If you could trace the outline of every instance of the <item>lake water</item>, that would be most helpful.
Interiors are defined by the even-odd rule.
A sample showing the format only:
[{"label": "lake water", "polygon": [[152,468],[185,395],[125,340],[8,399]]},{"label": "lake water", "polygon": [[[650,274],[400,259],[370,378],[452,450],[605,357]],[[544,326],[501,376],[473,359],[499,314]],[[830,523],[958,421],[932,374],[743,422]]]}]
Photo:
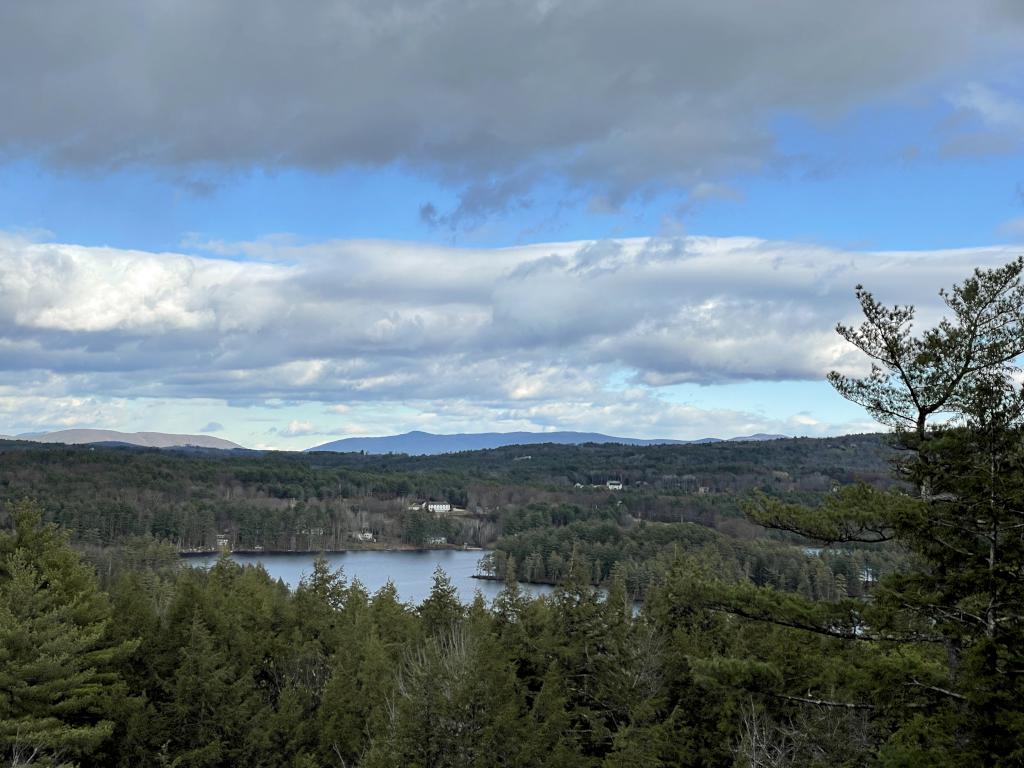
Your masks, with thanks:
[{"label": "lake water", "polygon": [[[478,571],[478,563],[486,553],[479,551],[449,550],[415,551],[384,551],[376,550],[347,552],[324,555],[332,569],[342,568],[349,581],[358,578],[371,594],[390,580],[395,584],[400,600],[417,605],[429,595],[435,569],[440,565],[459,592],[460,599],[467,603],[472,600],[476,591],[480,591],[489,603],[503,588],[503,583],[472,578]],[[276,554],[232,554],[230,558],[241,564],[261,564],[273,578],[282,580],[293,590],[303,577],[311,574],[316,554]],[[187,563],[195,567],[210,567],[217,561],[218,555],[185,558]],[[546,585],[522,585],[523,592],[534,594],[549,594],[553,589]]]}]

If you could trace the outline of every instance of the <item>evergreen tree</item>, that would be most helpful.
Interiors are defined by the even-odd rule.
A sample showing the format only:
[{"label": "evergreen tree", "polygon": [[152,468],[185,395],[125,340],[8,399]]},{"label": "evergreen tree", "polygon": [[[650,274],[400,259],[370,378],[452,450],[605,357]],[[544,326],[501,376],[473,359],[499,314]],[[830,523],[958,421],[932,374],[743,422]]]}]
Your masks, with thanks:
[{"label": "evergreen tree", "polygon": [[58,765],[85,762],[96,756],[114,731],[113,712],[125,689],[116,670],[116,662],[133,647],[133,641],[113,641],[108,635],[109,601],[98,588],[93,571],[80,560],[53,525],[41,525],[41,509],[31,502],[22,502],[12,508],[13,534],[0,533],[0,754],[12,762]]},{"label": "evergreen tree", "polygon": [[939,413],[960,413],[975,383],[992,375],[1001,376],[1008,372],[1012,360],[1024,352],[1024,287],[1019,280],[1024,269],[1024,256],[1002,267],[988,270],[976,269],[974,274],[949,292],[939,291],[952,315],[916,337],[911,333],[915,311],[912,306],[885,307],[859,284],[855,292],[865,318],[859,329],[839,324],[836,331],[873,361],[870,376],[855,379],[832,371],[828,379],[841,395],[865,407],[876,420],[894,428],[913,431],[918,440],[926,438],[929,417]]},{"label": "evergreen tree", "polygon": [[[897,428],[897,440],[911,452],[901,471],[921,490],[920,498],[880,493],[864,486],[838,495],[821,509],[799,509],[762,498],[751,512],[756,521],[827,542],[896,541],[911,554],[910,567],[882,579],[870,602],[839,600],[840,612],[752,594],[745,607],[731,603],[736,613],[821,634],[877,643],[865,662],[875,684],[875,718],[896,717],[892,735],[879,753],[884,763],[895,765],[1018,765],[1024,757],[1024,697],[1021,682],[1024,621],[1019,608],[1024,602],[1020,573],[1024,572],[1024,395],[1012,381],[1012,360],[1024,351],[1024,258],[998,269],[978,271],[943,297],[954,315],[916,337],[911,335],[912,307],[885,309],[858,286],[858,294],[867,319],[857,332],[840,325],[839,332],[873,359],[872,373],[865,379],[830,376],[839,393],[863,405],[881,422]],[[930,416],[946,412],[948,421],[933,425]],[[869,706],[847,698],[836,706]]]},{"label": "evergreen tree", "polygon": [[475,637],[464,627],[451,627],[445,632],[434,634],[418,647],[409,649],[404,658],[382,733],[375,740],[365,762],[368,767],[430,766],[434,768],[478,768],[519,765],[517,759],[523,734],[519,732],[521,700],[513,671],[496,644],[487,638]]},{"label": "evergreen tree", "polygon": [[197,612],[193,617],[186,644],[180,650],[179,665],[170,686],[171,697],[165,709],[165,715],[172,723],[172,739],[168,749],[174,766],[226,766],[239,764],[245,754],[243,747],[253,722],[255,699],[249,670],[239,670],[221,650]]},{"label": "evergreen tree", "polygon": [[456,588],[442,568],[439,566],[434,570],[432,587],[430,593],[420,606],[419,613],[425,631],[429,633],[448,632],[462,620],[465,613]]},{"label": "evergreen tree", "polygon": [[[351,645],[341,646],[334,658],[331,675],[326,686],[319,711],[319,730],[322,754],[330,763],[345,766],[356,764],[365,744],[368,707],[372,706],[372,698],[364,693],[359,673],[363,663],[362,655]],[[366,644],[380,642],[374,637],[366,639]]]}]

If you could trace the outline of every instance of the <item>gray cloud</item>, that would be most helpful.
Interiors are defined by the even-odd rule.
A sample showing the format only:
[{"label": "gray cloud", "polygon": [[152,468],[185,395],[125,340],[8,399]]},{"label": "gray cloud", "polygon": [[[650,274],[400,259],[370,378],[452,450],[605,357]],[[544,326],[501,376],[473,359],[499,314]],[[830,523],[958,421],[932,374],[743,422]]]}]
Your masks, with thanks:
[{"label": "gray cloud", "polygon": [[0,155],[34,154],[54,166],[87,169],[134,165],[159,167],[205,191],[225,169],[292,167],[312,169],[398,164],[463,189],[461,201],[451,213],[424,207],[424,215],[446,226],[474,220],[514,200],[527,201],[532,183],[546,174],[590,190],[609,206],[629,194],[673,186],[693,187],[761,167],[775,155],[771,121],[781,113],[831,115],[951,76],[967,78],[977,58],[998,56],[1020,42],[1020,15],[1007,0],[909,0],[905,2],[827,3],[805,0],[753,3],[742,0],[619,2],[612,0],[515,0],[503,3],[466,3],[459,0],[319,0],[284,6],[274,0],[156,3],[57,0],[0,4]]}]

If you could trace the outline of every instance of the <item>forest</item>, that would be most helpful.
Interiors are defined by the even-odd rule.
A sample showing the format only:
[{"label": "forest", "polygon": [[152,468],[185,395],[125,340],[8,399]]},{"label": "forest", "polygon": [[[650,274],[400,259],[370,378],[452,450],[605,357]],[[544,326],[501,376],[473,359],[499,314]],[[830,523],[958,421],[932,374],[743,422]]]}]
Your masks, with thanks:
[{"label": "forest", "polygon": [[[869,544],[826,550],[816,557],[806,557],[807,541],[795,534],[770,532],[746,519],[741,508],[753,492],[788,502],[818,505],[840,489],[860,484],[883,489],[900,486],[891,473],[895,450],[883,434],[685,446],[561,445],[530,446],[529,462],[520,448],[499,449],[429,457],[160,450],[96,446],[55,446],[5,441],[0,444],[0,501],[37,500],[47,522],[55,522],[69,534],[71,543],[104,573],[122,561],[168,549],[186,553],[215,551],[218,538],[237,551],[334,551],[348,549],[459,546],[485,547],[494,551],[484,575],[503,581],[509,562],[522,581],[554,584],[564,579],[573,549],[595,585],[608,585],[614,569],[621,569],[633,594],[639,599],[677,551],[708,547],[759,582],[796,590],[840,578],[857,595],[865,582],[894,567],[893,551]],[[454,513],[432,514],[421,507],[426,499],[454,503]],[[622,491],[608,491],[609,477],[624,482]]]},{"label": "forest", "polygon": [[[788,499],[814,502],[838,486],[859,482],[891,488],[893,448],[882,434],[819,439],[804,438],[755,443],[726,443],[694,446],[552,445],[530,446],[530,461],[522,461],[522,450],[507,448],[437,456],[365,456],[358,454],[164,450],[97,446],[66,446],[0,440],[0,503],[34,497],[44,506],[47,521],[57,522],[72,535],[72,541],[101,546],[117,544],[132,536],[150,536],[170,542],[183,551],[215,548],[217,533],[229,534],[233,548],[321,551],[352,547],[351,533],[368,530],[385,543],[421,544],[434,530],[409,512],[425,500],[448,501],[464,514],[452,516],[453,544],[489,545],[497,536],[523,529],[541,508],[553,524],[612,511],[640,520],[716,524],[741,518],[740,501],[754,489]],[[608,492],[608,479],[623,481],[623,492]]]},{"label": "forest", "polygon": [[[0,533],[0,750],[7,765],[94,766],[1010,766],[1024,764],[1024,405],[1013,362],[1024,350],[1024,259],[977,272],[943,295],[952,318],[913,336],[910,307],[885,307],[859,287],[864,323],[838,332],[876,364],[866,378],[832,374],[834,388],[892,430],[890,435],[701,446],[530,446],[528,461],[511,449],[443,457],[332,455],[221,455],[3,445],[3,524]],[[322,561],[294,592],[256,567],[240,567],[225,556],[208,572],[184,566],[178,552],[225,532],[273,546],[316,549],[324,541],[292,539],[321,526],[339,541],[357,525],[378,525],[381,538],[416,545],[408,520],[425,530],[446,525],[456,544],[470,527],[492,547],[487,569],[506,586],[493,603],[462,604],[442,571],[421,605],[401,604],[390,585],[373,594]],[[427,518],[411,501],[445,498],[461,508],[460,517]],[[558,584],[552,596],[527,598],[518,586],[519,577]],[[623,491],[594,488],[621,479]]]}]

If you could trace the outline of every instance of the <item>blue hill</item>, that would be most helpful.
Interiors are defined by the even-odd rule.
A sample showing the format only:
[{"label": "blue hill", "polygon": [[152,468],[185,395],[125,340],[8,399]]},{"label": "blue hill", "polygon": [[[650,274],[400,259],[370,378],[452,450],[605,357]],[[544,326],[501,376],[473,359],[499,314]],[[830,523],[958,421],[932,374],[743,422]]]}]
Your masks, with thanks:
[{"label": "blue hill", "polygon": [[[719,438],[707,438],[699,440],[644,439],[610,436],[602,434],[566,431],[542,433],[529,432],[436,434],[419,431],[414,431],[403,434],[377,437],[357,437],[341,439],[308,449],[308,451],[353,452],[364,452],[373,454],[402,453],[412,455],[427,455],[489,449],[512,445],[528,445],[548,443],[577,445],[587,443],[614,443],[640,446],[666,444],[685,444],[719,442]],[[749,438],[733,438],[734,440],[751,439],[773,439],[785,436],[756,435]]]}]

